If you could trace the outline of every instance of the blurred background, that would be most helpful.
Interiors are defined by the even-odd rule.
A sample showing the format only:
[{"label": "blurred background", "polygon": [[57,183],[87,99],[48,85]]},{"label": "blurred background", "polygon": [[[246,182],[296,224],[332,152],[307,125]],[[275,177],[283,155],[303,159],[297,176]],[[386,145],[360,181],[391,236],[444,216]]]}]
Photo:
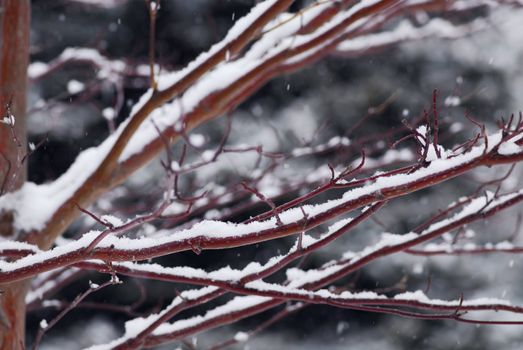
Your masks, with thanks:
[{"label": "blurred background", "polygon": [[[519,29],[523,19],[523,11],[498,10],[490,16],[491,28],[454,41],[434,39],[406,43],[359,57],[331,57],[301,71],[272,80],[234,111],[229,144],[263,145],[265,151],[288,152],[293,148],[324,143],[336,135],[363,141],[365,136],[377,135],[402,126],[403,118],[413,122],[431,105],[433,89],[438,89],[443,131],[454,131],[453,137],[441,139],[450,146],[459,139],[464,140],[476,131],[464,116],[466,110],[493,130],[495,121],[523,109],[523,33]],[[138,68],[120,79],[101,75],[99,68],[80,62],[66,65],[48,74],[32,79],[29,97],[29,139],[35,144],[46,138],[41,148],[30,157],[29,179],[39,184],[55,179],[68,168],[80,151],[100,143],[129,114],[130,108],[148,87],[147,68],[149,18],[144,0],[100,1],[32,0],[31,61],[49,63],[68,48],[83,47],[96,49],[104,56]],[[448,321],[426,321],[337,309],[326,306],[311,306],[283,320],[236,348],[241,349],[441,349],[523,349],[523,332],[520,326],[479,326]],[[393,293],[404,290],[425,289],[430,278],[429,297],[445,299],[488,297],[506,298],[519,305],[523,305],[523,261],[520,256],[500,254],[425,258],[399,254],[369,265],[356,275],[340,282],[340,286],[356,290],[367,289]],[[246,14],[256,0],[162,0],[157,22],[157,62],[165,72],[179,69],[224,36],[235,20]],[[356,250],[372,242],[381,232],[406,233],[434,212],[461,196],[469,194],[483,181],[505,173],[505,168],[482,169],[456,180],[392,201],[372,219],[333,245],[314,254],[305,261],[306,267],[317,266],[348,250]],[[120,335],[130,312],[104,310],[87,304],[76,308],[43,338],[42,349],[77,349],[110,340]],[[164,172],[156,160],[101,200],[93,209],[96,213],[130,217],[147,211],[162,197]],[[131,314],[150,312],[165,304],[186,286],[122,278],[123,284],[105,289],[87,298],[90,303],[137,304]],[[274,242],[223,252],[182,253],[159,259],[161,263],[170,266],[188,265],[210,269],[230,265],[239,268],[254,260],[263,262],[275,254],[286,251],[293,242],[290,238]],[[187,188],[208,183],[225,186],[249,176],[257,157],[233,154],[182,179]],[[324,169],[329,161],[337,164],[356,160],[360,150],[353,149],[301,158],[286,165],[276,176],[283,183],[300,177],[314,169]],[[469,228],[476,233],[475,242],[500,242],[522,230],[516,224],[521,205]],[[199,349],[254,327],[275,312],[270,312],[196,336],[187,341]],[[70,301],[88,287],[88,281],[102,282],[108,277],[90,273],[55,295],[53,299]],[[218,144],[226,127],[225,117],[194,130],[210,146]],[[32,342],[41,319],[51,320],[58,311],[51,307],[39,307],[28,315],[28,344]],[[517,167],[504,185],[503,192],[521,188],[521,167]],[[94,223],[85,218],[71,227],[67,237],[74,237],[92,228]],[[267,208],[255,206],[251,211],[229,216],[230,221],[240,221]],[[395,139],[384,137],[384,143],[376,155],[383,154]],[[291,10],[303,7],[308,1],[296,1]],[[163,227],[176,227],[177,223],[154,223]],[[340,194],[332,193],[318,199],[323,200]],[[272,183],[265,183],[263,189],[270,191]],[[173,153],[179,154],[181,146],[174,146]],[[204,213],[200,217],[212,217],[212,213]],[[188,155],[197,159],[198,151]]]}]

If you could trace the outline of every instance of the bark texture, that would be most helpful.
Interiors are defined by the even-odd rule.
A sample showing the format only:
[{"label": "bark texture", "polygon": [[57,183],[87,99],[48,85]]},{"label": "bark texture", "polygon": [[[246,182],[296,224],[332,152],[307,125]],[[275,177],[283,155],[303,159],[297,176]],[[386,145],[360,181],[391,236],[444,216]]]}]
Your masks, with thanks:
[{"label": "bark texture", "polygon": [[[14,125],[0,123],[0,189],[4,193],[18,189],[26,179],[26,166],[20,162],[26,153],[26,127],[25,122],[27,78],[27,68],[29,57],[30,9],[30,0],[0,0],[0,119],[14,115]],[[24,349],[25,323],[25,298],[29,281],[21,281],[16,283],[0,285],[0,350]],[[11,224],[14,213],[0,213],[0,235],[13,238],[15,234]]]}]

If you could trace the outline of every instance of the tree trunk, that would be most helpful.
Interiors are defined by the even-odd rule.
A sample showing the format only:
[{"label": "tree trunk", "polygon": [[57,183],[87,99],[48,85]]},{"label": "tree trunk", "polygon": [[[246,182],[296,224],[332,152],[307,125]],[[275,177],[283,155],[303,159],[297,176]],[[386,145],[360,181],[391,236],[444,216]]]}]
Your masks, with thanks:
[{"label": "tree trunk", "polygon": [[[1,194],[18,189],[26,179],[26,164],[21,164],[21,159],[26,153],[26,127],[25,122],[27,86],[27,68],[29,57],[30,7],[30,0],[0,0],[0,120],[10,115],[14,116],[14,125],[7,123],[0,123],[0,190]],[[25,297],[28,289],[29,281],[24,281],[0,286],[0,350],[23,349],[25,332]],[[16,233],[11,225],[13,214],[2,212],[0,216],[0,235],[14,240]]]},{"label": "tree trunk", "polygon": [[29,285],[29,281],[23,281],[5,285],[0,285],[2,291],[0,308],[0,349],[5,350],[24,349],[25,337],[25,315],[26,309],[25,298]]}]

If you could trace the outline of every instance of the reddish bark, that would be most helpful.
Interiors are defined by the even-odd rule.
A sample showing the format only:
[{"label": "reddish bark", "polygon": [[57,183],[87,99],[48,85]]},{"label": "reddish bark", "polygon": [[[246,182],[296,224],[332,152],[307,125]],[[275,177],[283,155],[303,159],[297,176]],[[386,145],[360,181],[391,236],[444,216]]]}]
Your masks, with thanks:
[{"label": "reddish bark", "polygon": [[[11,191],[20,187],[26,179],[26,168],[20,161],[26,151],[26,137],[25,122],[26,100],[27,72],[29,49],[30,0],[0,0],[0,26],[2,30],[0,34],[0,117],[3,118],[9,113],[15,117],[15,125],[0,124],[0,185],[3,191]],[[0,349],[20,349],[24,348],[25,312],[25,297],[28,285],[27,280],[15,283],[0,285]],[[12,213],[0,213],[0,235],[9,236],[14,234],[10,223],[12,219]]]},{"label": "reddish bark", "polygon": [[[13,130],[6,124],[2,124],[0,128],[0,151],[3,155],[0,170],[0,181],[4,181],[7,175],[8,179],[5,190],[12,190],[19,187],[25,180],[26,170],[18,164],[18,156],[24,157],[26,144],[25,123],[27,72],[29,45],[29,14],[30,4],[29,0],[1,0],[0,24],[2,29],[0,44],[0,116],[5,117],[8,105],[10,110],[15,119],[15,124]],[[11,182],[14,171],[20,171],[19,175]],[[13,138],[13,131],[16,133],[17,142]],[[10,162],[10,170],[8,165]]]}]

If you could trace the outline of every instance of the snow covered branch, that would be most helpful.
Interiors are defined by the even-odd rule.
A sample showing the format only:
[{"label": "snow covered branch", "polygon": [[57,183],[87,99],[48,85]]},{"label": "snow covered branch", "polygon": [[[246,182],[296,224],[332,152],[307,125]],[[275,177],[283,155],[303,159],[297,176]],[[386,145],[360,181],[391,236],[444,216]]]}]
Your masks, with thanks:
[{"label": "snow covered branch", "polygon": [[[400,253],[407,258],[498,253],[522,254],[523,248],[516,240],[521,220],[520,215],[510,238],[496,236],[492,241],[477,240],[470,226],[519,207],[523,199],[520,179],[513,173],[523,161],[523,114],[486,126],[467,115],[470,134],[440,116],[438,90],[434,90],[429,106],[416,120],[410,117],[380,133],[365,135],[360,128],[369,116],[386,110],[394,97],[388,99],[341,135],[315,141],[309,134],[280,148],[255,142],[267,136],[228,141],[235,128],[233,110],[273,78],[301,69],[327,56],[356,57],[400,44],[430,37],[456,39],[488,28],[488,12],[502,6],[522,6],[521,1],[460,0],[320,0],[291,13],[292,0],[260,0],[245,16],[235,21],[224,38],[178,71],[160,71],[155,64],[155,28],[160,2],[147,0],[150,18],[149,65],[130,65],[126,59],[107,58],[95,49],[69,48],[47,63],[34,61],[28,68],[29,78],[35,83],[73,63],[96,67],[95,79],[117,85],[120,95],[111,116],[114,128],[99,145],[81,151],[69,169],[50,183],[25,182],[20,189],[0,193],[0,233],[10,232],[0,238],[0,289],[23,285],[25,306],[31,311],[53,306],[61,310],[50,322],[42,320],[34,346],[38,345],[46,332],[97,290],[121,283],[117,275],[181,285],[169,303],[141,318],[132,306],[111,308],[131,316],[121,337],[91,349],[132,349],[157,346],[240,320],[287,303],[287,307],[268,321],[268,325],[309,304],[323,304],[341,308],[428,320],[442,319],[475,324],[523,324],[523,308],[503,299],[446,294],[443,301],[416,287],[384,292],[377,289],[359,290],[343,283],[348,276]],[[497,179],[489,172],[478,187],[441,210],[432,202],[430,218],[398,235],[377,217],[392,205],[410,198],[433,200],[428,193],[460,179],[472,185],[479,170],[510,167],[510,171]],[[193,252],[195,257],[211,249],[226,253],[258,247],[263,242],[277,242],[286,246],[284,253],[271,251],[269,258],[251,259],[246,265],[197,268],[189,262],[164,265],[159,262],[182,252]],[[116,188],[128,194],[124,182],[164,150],[167,158],[158,165],[164,175],[165,187],[148,178],[137,184],[145,194],[128,201],[118,213]],[[113,117],[123,114],[124,78],[135,76],[150,85],[122,122]],[[87,274],[110,275],[111,280],[98,284],[93,282],[71,302],[52,299],[58,291]],[[365,244],[351,251],[341,243],[365,230]],[[107,8],[122,5],[125,1],[74,0],[78,3]],[[210,124],[222,135],[218,143],[194,129]],[[71,95],[84,91],[83,84],[71,79],[67,87]],[[344,252],[335,259],[325,252],[335,241]],[[324,264],[302,264],[309,256],[329,256]],[[229,115],[223,132],[211,124],[221,115]],[[248,339],[247,332],[216,346],[218,348]],[[7,112],[0,127],[12,126],[15,119]],[[253,163],[241,169],[231,159]],[[287,137],[283,130],[273,130],[276,139]],[[418,221],[421,215],[409,218],[405,228]],[[0,307],[0,335],[4,315]],[[445,101],[445,107],[455,107],[453,101]],[[223,167],[231,171],[222,177]]]},{"label": "snow covered branch", "polygon": [[[293,70],[313,62],[335,50],[343,42],[350,42],[363,33],[381,28],[391,19],[412,11],[429,10],[435,13],[461,7],[460,2],[433,1],[364,1],[348,7],[349,1],[337,2],[325,1],[314,5],[297,14],[282,14],[292,1],[262,1],[245,18],[238,20],[224,39],[192,62],[183,70],[158,77],[158,88],[145,94],[133,109],[127,121],[121,124],[116,132],[98,147],[84,151],[70,169],[51,185],[37,186],[29,183],[19,191],[20,205],[29,198],[48,197],[51,192],[57,200],[37,217],[30,221],[20,218],[15,220],[14,226],[17,230],[30,234],[29,240],[46,249],[78,215],[76,204],[86,207],[108,189],[120,183],[164,149],[163,143],[156,130],[155,124],[161,129],[163,136],[173,142],[179,139],[181,130],[185,133],[197,126],[228,111],[265,83],[269,79],[286,71]],[[108,67],[118,66],[118,62],[109,64],[96,53],[76,50],[62,54],[69,58],[89,56],[89,60]],[[0,202],[2,208],[19,212],[13,205],[7,206]],[[254,42],[248,50],[241,52],[247,44]],[[490,4],[479,1],[474,6]],[[153,124],[145,120],[155,120]],[[58,62],[65,61],[63,56]]]}]

